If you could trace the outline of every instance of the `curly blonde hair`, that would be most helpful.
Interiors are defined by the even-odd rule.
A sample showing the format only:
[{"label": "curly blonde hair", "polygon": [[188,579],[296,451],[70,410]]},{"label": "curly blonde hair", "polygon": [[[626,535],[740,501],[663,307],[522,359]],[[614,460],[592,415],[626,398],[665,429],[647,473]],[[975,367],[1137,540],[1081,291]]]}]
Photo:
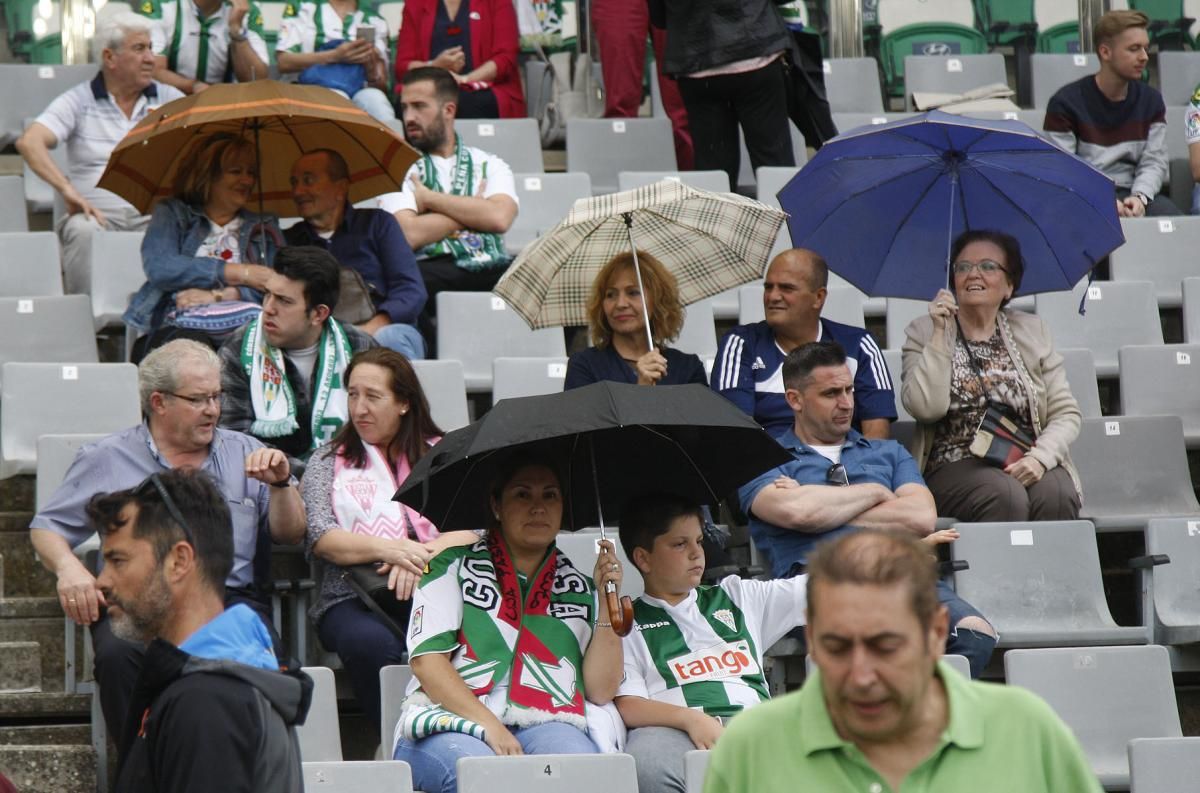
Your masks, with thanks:
[{"label": "curly blonde hair", "polygon": [[254,142],[235,133],[219,132],[197,142],[185,161],[176,172],[173,188],[173,195],[193,207],[203,208],[211,196],[212,187],[220,178],[226,165],[237,156],[247,154],[257,163],[257,154]]},{"label": "curly blonde hair", "polygon": [[[682,328],[684,312],[679,296],[676,279],[658,259],[649,253],[639,250],[637,255],[644,291],[643,299],[649,298],[650,320],[654,341],[662,345],[674,340]],[[608,324],[603,305],[605,291],[620,269],[633,267],[634,258],[632,252],[623,252],[610,259],[599,272],[593,283],[587,306],[591,339],[595,346],[603,348],[608,346],[612,339],[612,329]]]}]

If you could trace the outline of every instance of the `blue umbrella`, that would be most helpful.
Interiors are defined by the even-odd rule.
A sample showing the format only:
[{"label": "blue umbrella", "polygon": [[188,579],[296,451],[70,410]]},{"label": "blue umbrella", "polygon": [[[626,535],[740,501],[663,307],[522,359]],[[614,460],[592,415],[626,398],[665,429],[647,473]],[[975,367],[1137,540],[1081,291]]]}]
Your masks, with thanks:
[{"label": "blue umbrella", "polygon": [[1019,121],[984,121],[934,111],[890,124],[857,128],[828,142],[778,194],[780,205],[789,215],[788,224],[794,246],[812,249],[824,256],[832,270],[869,295],[928,299],[948,283],[948,255],[951,241],[966,229],[993,229],[1014,235],[1021,245],[1026,269],[1018,295],[1071,289],[1101,259],[1124,242],[1111,179],[1038,135]]}]

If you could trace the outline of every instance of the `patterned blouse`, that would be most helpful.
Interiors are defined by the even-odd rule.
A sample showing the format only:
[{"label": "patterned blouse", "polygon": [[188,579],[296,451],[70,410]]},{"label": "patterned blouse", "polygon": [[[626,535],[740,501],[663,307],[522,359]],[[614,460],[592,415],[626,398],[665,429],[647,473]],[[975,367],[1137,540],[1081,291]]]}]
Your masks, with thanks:
[{"label": "patterned blouse", "polygon": [[[1028,397],[1016,363],[1011,359],[998,326],[992,335],[985,341],[969,341],[960,335],[956,340],[952,363],[951,396],[949,411],[936,426],[925,474],[947,464],[972,456],[969,447],[985,414],[989,397],[1012,407],[1027,426],[1032,426]],[[965,345],[969,345],[981,370],[983,387],[969,356]]]}]

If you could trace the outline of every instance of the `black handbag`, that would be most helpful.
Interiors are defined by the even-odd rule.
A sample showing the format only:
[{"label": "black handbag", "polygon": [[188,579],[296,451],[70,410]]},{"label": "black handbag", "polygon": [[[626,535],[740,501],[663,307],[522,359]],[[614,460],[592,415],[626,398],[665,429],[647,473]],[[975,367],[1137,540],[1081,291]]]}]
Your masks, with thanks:
[{"label": "black handbag", "polygon": [[[378,572],[378,562],[350,565],[343,568],[343,578],[347,585],[376,617],[404,643],[406,639],[406,630],[411,611],[412,599],[398,600],[393,590],[388,585],[389,576]],[[402,506],[402,513],[407,531],[410,536],[416,536],[407,513]]]},{"label": "black handbag", "polygon": [[[1017,412],[1009,405],[994,399],[989,395],[988,406],[975,434],[969,449],[972,455],[991,465],[1003,468],[1022,459],[1033,446],[1036,438],[1032,428],[1025,424]],[[988,394],[982,378],[981,368],[961,330],[961,325],[957,325],[958,335],[962,340],[977,380],[983,393]]]}]

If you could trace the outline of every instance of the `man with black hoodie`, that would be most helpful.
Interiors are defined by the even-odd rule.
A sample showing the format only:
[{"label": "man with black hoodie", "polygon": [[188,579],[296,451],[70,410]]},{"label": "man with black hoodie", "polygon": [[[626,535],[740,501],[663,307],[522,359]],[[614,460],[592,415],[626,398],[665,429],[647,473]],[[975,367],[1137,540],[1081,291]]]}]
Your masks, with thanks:
[{"label": "man with black hoodie", "polygon": [[118,772],[117,791],[188,793],[217,790],[241,793],[298,793],[303,790],[300,755],[294,726],[303,722],[310,701],[312,682],[302,674],[280,673],[269,633],[259,617],[244,604],[224,609],[224,584],[233,563],[232,522],[224,496],[205,472],[175,469],[151,475],[134,489],[95,496],[87,510],[101,536],[104,567],[97,582],[108,604],[113,631],[124,639],[149,643],[120,742],[122,762]]}]

